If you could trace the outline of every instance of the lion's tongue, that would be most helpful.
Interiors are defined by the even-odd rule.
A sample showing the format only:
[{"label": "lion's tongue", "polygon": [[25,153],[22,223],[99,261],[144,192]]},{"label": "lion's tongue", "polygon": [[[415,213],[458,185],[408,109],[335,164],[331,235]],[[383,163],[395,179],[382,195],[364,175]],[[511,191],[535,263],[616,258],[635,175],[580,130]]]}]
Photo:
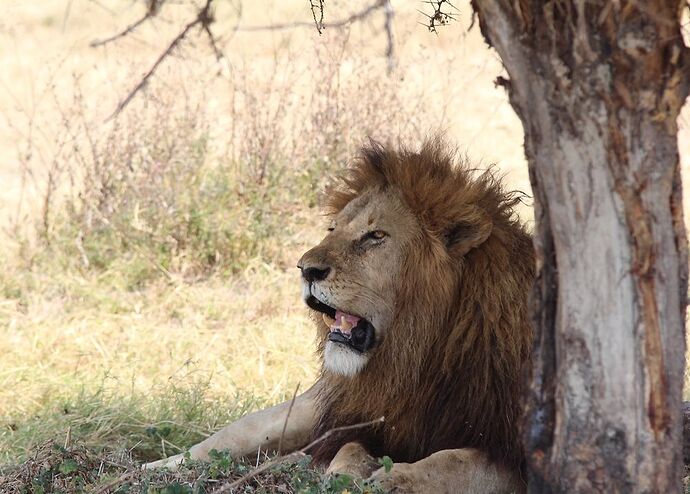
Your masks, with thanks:
[{"label": "lion's tongue", "polygon": [[331,331],[339,330],[341,332],[345,334],[350,334],[352,328],[356,326],[361,318],[338,310],[337,309],[334,322],[331,325]]}]

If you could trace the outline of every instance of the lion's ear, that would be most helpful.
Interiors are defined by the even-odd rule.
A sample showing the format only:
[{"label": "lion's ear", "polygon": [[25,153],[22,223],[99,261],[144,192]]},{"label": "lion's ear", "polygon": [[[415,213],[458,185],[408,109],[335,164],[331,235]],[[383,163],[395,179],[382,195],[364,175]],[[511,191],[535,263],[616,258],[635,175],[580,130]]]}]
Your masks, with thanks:
[{"label": "lion's ear", "polygon": [[485,242],[492,232],[493,224],[487,214],[477,208],[466,220],[451,225],[445,232],[444,237],[447,249],[457,255],[461,256]]}]

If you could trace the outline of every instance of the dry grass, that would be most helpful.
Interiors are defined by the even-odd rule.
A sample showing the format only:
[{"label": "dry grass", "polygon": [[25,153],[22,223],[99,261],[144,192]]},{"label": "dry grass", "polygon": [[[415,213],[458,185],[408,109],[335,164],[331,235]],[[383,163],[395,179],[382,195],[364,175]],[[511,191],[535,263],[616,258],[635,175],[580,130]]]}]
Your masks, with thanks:
[{"label": "dry grass", "polygon": [[[102,35],[93,32],[92,25],[113,26],[112,18],[85,2],[62,35],[55,19],[64,5],[54,1],[37,10],[28,5],[16,6],[15,18],[30,27],[37,40],[51,34],[74,44],[43,70],[39,63],[26,71],[35,77],[30,88],[21,84],[22,69],[7,51],[0,59],[13,79],[3,79],[4,124],[11,139],[0,144],[11,165],[3,170],[9,194],[5,195],[0,314],[0,464],[13,464],[32,455],[44,440],[69,437],[91,451],[126,449],[139,461],[176,453],[249,410],[285,399],[299,381],[305,387],[315,378],[313,332],[300,299],[294,264],[303,250],[318,239],[324,226],[317,209],[318,192],[329,176],[343,166],[365,136],[417,145],[427,133],[447,125],[448,74],[454,62],[443,53],[420,53],[390,78],[365,32],[338,31],[321,40],[270,35],[276,43],[259,48],[240,33],[230,46],[246,48],[232,59],[233,68],[216,77],[213,60],[202,48],[186,45],[126,111],[113,121],[103,121],[156,52],[154,43],[175,29],[163,23],[113,48],[83,52],[79,42]],[[435,75],[429,84],[420,84],[420,63]],[[28,45],[22,48],[39,62],[48,55]],[[126,66],[119,62],[118,53],[132,58]],[[259,34],[250,39],[264,41],[267,36]]]},{"label": "dry grass", "polygon": [[[142,13],[142,5],[123,1],[49,0],[42,2],[14,2],[0,8],[0,178],[0,223],[3,227],[0,281],[0,464],[14,464],[33,455],[43,459],[9,472],[13,481],[59,471],[62,462],[74,458],[79,468],[65,477],[67,483],[83,476],[92,486],[132,468],[133,462],[178,452],[248,410],[285,399],[300,381],[304,389],[316,376],[312,328],[301,302],[294,265],[303,250],[320,237],[324,224],[318,212],[318,192],[330,175],[341,168],[366,136],[414,145],[439,128],[478,164],[497,162],[512,188],[530,191],[521,146],[521,128],[502,91],[491,83],[501,70],[498,60],[484,45],[476,28],[467,34],[470,6],[460,3],[461,22],[432,36],[417,24],[416,4],[396,6],[397,72],[387,76],[379,18],[319,37],[310,29],[276,33],[232,31],[237,21],[225,3],[220,4],[216,29],[225,45],[229,65],[219,65],[200,37],[189,40],[165,65],[143,94],[114,121],[104,121],[165,44],[188,13],[183,2],[133,36],[105,49],[88,49],[88,41],[115,32]],[[241,26],[309,17],[303,2],[246,2]],[[100,460],[123,452],[110,477],[89,477]],[[67,451],[39,446],[50,439],[68,438],[79,443]],[[334,1],[328,13],[334,20],[360,7]],[[207,465],[177,478],[187,485],[210,472]],[[684,168],[688,168],[688,134],[684,129],[680,137]]]},{"label": "dry grass", "polygon": [[[109,492],[145,492],[149,494],[192,494],[210,492],[240,481],[240,492],[317,494],[321,493],[382,494],[382,489],[374,483],[344,475],[323,478],[318,472],[308,468],[308,458],[278,463],[255,474],[249,479],[246,475],[255,467],[251,462],[235,460],[225,452],[214,452],[209,462],[188,462],[177,472],[141,470],[136,460],[125,451],[96,453],[79,445],[68,444],[64,445],[49,441],[34,449],[29,459],[24,464],[5,475],[0,474],[0,483],[4,493],[43,492],[93,492],[99,494]],[[263,455],[255,461],[264,461],[270,458]]]},{"label": "dry grass", "polygon": [[[245,404],[247,394],[259,396],[262,403],[279,401],[298,383],[312,380],[314,367],[309,343],[313,337],[303,312],[295,314],[299,298],[289,290],[291,276],[267,264],[248,267],[241,275],[227,280],[215,278],[193,284],[158,281],[137,292],[114,286],[106,279],[118,273],[106,272],[87,277],[75,276],[59,279],[23,274],[42,287],[41,292],[32,291],[21,299],[9,300],[1,314],[8,327],[0,349],[4,354],[1,394],[4,429],[0,436],[0,449],[6,462],[20,455],[25,447],[54,435],[65,436],[68,427],[85,431],[90,445],[113,440],[121,443],[129,435],[144,436],[147,428],[161,421],[177,420],[183,429],[191,417],[203,434],[236,415],[236,406],[243,411],[254,406]],[[168,453],[200,437],[196,434],[184,444],[168,444]],[[219,399],[229,397],[226,405]]]}]

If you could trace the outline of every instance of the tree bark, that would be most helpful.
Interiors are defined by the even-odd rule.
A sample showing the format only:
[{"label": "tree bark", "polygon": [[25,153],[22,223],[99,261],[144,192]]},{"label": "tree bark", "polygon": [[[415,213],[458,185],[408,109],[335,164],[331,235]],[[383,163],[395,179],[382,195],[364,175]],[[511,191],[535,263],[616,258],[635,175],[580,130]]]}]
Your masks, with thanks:
[{"label": "tree bark", "polygon": [[532,298],[535,339],[525,407],[524,435],[530,492],[679,492],[682,478],[681,411],[685,345],[684,326],[687,289],[687,245],[683,220],[676,120],[688,92],[688,51],[681,38],[680,17],[684,2],[677,0],[472,0],[484,36],[501,57],[510,79],[496,79],[507,88],[511,102],[522,121],[535,205],[535,243],[538,275]]},{"label": "tree bark", "polygon": [[690,402],[683,402],[683,444],[682,448],[683,454],[683,460],[685,465],[690,465]]}]

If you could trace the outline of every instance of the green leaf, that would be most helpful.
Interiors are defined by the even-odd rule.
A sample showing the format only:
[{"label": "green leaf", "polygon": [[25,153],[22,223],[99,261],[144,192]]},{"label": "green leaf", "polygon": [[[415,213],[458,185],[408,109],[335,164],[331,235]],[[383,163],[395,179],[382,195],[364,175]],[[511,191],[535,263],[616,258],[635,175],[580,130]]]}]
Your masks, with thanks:
[{"label": "green leaf", "polygon": [[71,473],[77,470],[78,466],[77,462],[73,459],[66,459],[59,465],[58,470],[61,474],[65,474],[66,475]]},{"label": "green leaf", "polygon": [[383,456],[383,457],[379,459],[379,464],[383,466],[386,473],[389,473],[393,466],[393,462],[391,458],[388,456]]},{"label": "green leaf", "polygon": [[193,494],[192,488],[186,485],[175,482],[165,487],[161,490],[161,494]]}]

